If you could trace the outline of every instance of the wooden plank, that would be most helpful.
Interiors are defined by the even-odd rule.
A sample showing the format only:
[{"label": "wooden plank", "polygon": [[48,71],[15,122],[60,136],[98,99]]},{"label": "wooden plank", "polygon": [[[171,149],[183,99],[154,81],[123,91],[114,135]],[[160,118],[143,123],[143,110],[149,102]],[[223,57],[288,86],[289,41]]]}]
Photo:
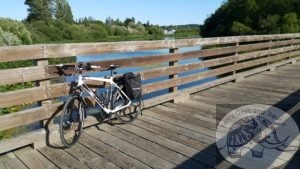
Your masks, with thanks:
[{"label": "wooden plank", "polygon": [[77,144],[73,146],[72,147],[65,150],[66,151],[70,154],[76,158],[81,162],[85,164],[89,167],[91,168],[98,169],[101,165],[101,168],[108,169],[117,169],[121,168],[117,166],[113,163],[106,160],[102,157],[98,155],[92,151],[80,144]]},{"label": "wooden plank", "polygon": [[44,116],[48,114],[51,112],[46,112],[46,109],[41,107],[37,107],[39,108],[35,108],[21,111],[0,116],[0,131],[1,131],[12,128],[22,125],[27,124],[31,124],[29,123],[33,122],[44,119],[51,116],[46,116],[46,117]]},{"label": "wooden plank", "polygon": [[286,78],[299,79],[300,79],[300,74],[296,73],[297,72],[290,71],[286,70],[288,71],[283,71],[279,69],[273,72],[263,72],[262,74],[270,76],[282,77]]},{"label": "wooden plank", "polygon": [[248,36],[226,37],[209,38],[193,39],[171,40],[147,41],[116,42],[102,43],[87,43],[65,44],[39,45],[16,46],[2,47],[0,49],[0,62],[14,61],[19,60],[27,60],[32,59],[65,57],[89,54],[95,54],[108,53],[132,51],[157,49],[168,48],[175,48],[193,46],[213,45],[222,44],[234,43],[241,42],[260,41],[274,39],[287,39],[292,37],[297,38],[300,34],[286,34],[282,35],[268,35]]},{"label": "wooden plank", "polygon": [[300,83],[300,79],[298,78],[282,77],[278,76],[276,77],[270,76],[263,74],[259,74],[255,77],[264,79],[268,80],[271,79],[269,80],[275,79],[272,81],[276,81],[280,83],[284,83],[292,86],[296,85]]},{"label": "wooden plank", "polygon": [[[206,124],[204,125],[210,128],[211,126],[212,128],[216,126],[216,121],[212,118],[203,118],[201,114],[195,113],[196,112],[187,111],[187,109],[183,110],[183,109],[174,108],[166,105],[157,105],[156,107],[160,109],[164,110],[171,113],[176,116],[184,120],[187,120],[191,122],[195,121],[197,123],[201,123]],[[201,111],[200,109],[199,111]]]},{"label": "wooden plank", "polygon": [[26,89],[8,92],[0,93],[0,108],[11,107],[11,106],[20,105],[26,103],[31,103],[35,102],[49,99],[61,96],[68,95],[70,87],[67,83],[59,83],[61,84],[56,84],[43,86]]},{"label": "wooden plank", "polygon": [[175,164],[165,160],[155,155],[135,146],[136,145],[131,144],[120,139],[107,133],[100,130],[94,129],[96,128],[92,128],[88,130],[87,129],[86,133],[107,144],[128,155],[150,166],[154,168],[162,168],[160,169],[169,168],[175,168],[176,166]]},{"label": "wooden plank", "polygon": [[0,168],[5,169],[27,169],[27,165],[26,167],[12,152],[1,156],[0,157]]},{"label": "wooden plank", "polygon": [[[161,158],[166,160],[177,165],[177,167],[184,168],[198,168],[203,167],[202,165],[194,160],[189,161],[189,163],[184,163],[186,164],[182,165],[185,161],[189,160],[189,158],[178,153],[172,150],[166,148],[160,145],[144,139],[134,134],[116,127],[107,126],[105,125],[101,125],[100,128],[106,132],[110,133],[110,134],[115,136],[136,146],[152,153],[160,157]],[[136,123],[136,122],[137,121],[133,122]]]},{"label": "wooden plank", "polygon": [[278,69],[281,71],[288,71],[292,72],[295,71],[299,71],[299,67],[297,64],[294,68],[293,65],[292,65],[288,67],[283,67]]},{"label": "wooden plank", "polygon": [[[296,96],[283,94],[272,92],[260,90],[254,89],[247,89],[233,86],[229,86],[223,85],[225,86],[220,86],[221,91],[222,89],[234,92],[240,91],[239,92],[251,93],[250,92],[253,94],[251,96],[258,94],[256,95],[260,96],[258,95],[265,96],[260,98],[263,100],[268,100],[285,101],[286,104],[292,104],[297,103],[300,99],[300,97]],[[278,101],[277,103],[279,103]],[[286,99],[287,98],[289,99]]]},{"label": "wooden plank", "polygon": [[[33,81],[37,80],[41,80],[51,78],[56,76],[54,76],[48,75],[46,72],[46,68],[43,66],[34,66],[32,67],[18,68],[10,69],[0,70],[0,84],[2,85],[18,83]],[[10,78],[7,78],[8,77]]]},{"label": "wooden plank", "polygon": [[211,130],[213,132],[215,130],[216,126],[216,124],[215,124],[198,119],[193,118],[188,116],[186,116],[181,112],[175,110],[169,107],[161,106],[162,105],[158,105],[150,109],[153,111],[158,112],[166,116],[177,119],[190,124],[193,124],[202,128],[207,128]]},{"label": "wooden plank", "polygon": [[296,84],[296,86],[291,84],[289,85],[284,84],[280,83],[277,83],[278,81],[275,83],[271,83],[267,81],[263,80],[264,81],[260,81],[257,79],[253,79],[255,77],[251,77],[252,79],[247,79],[244,81],[239,82],[239,84],[251,85],[257,87],[267,87],[274,90],[278,89],[283,90],[289,91],[292,92],[296,92],[298,91],[298,87]]},{"label": "wooden plank", "polygon": [[189,112],[191,116],[196,116],[194,117],[199,118],[203,120],[208,122],[215,123],[215,114],[211,113],[206,113],[208,112],[201,110],[203,109],[198,109],[196,110],[192,107],[190,107],[182,106],[181,102],[185,103],[190,101],[190,99],[183,99],[176,103],[177,104],[171,103],[164,103],[163,105],[173,109],[177,109],[183,111]]},{"label": "wooden plank", "polygon": [[[266,85],[263,84],[265,83],[261,83],[253,85],[251,84],[253,83],[246,84],[248,83],[239,83],[238,85],[245,87],[243,88],[255,89],[259,91],[261,90],[263,91],[275,93],[283,95],[297,96],[298,96],[299,98],[300,94],[298,87],[295,85],[284,86],[284,84],[282,83],[276,84],[272,84],[266,83]],[[282,86],[284,87],[281,87]]]},{"label": "wooden plank", "polygon": [[[254,90],[253,91],[249,90],[245,90],[239,89],[238,90],[231,88],[224,88],[223,86],[219,86],[221,87],[220,89],[208,90],[205,94],[203,91],[202,95],[211,97],[212,96],[217,94],[219,98],[220,96],[224,99],[229,99],[228,102],[233,101],[237,101],[241,100],[248,101],[248,104],[262,104],[277,105],[275,106],[284,110],[288,107],[297,103],[297,98],[292,100],[293,99],[285,99],[286,96],[279,96],[272,93],[267,93],[262,91],[258,92]],[[250,95],[246,93],[251,93],[249,92],[253,93]]]},{"label": "wooden plank", "polygon": [[41,154],[35,150],[29,147],[21,149],[20,150],[14,151],[14,153],[28,168],[33,169],[40,169],[44,168],[51,169],[57,169],[57,167],[50,161]]},{"label": "wooden plank", "polygon": [[165,121],[160,120],[162,119],[154,118],[146,115],[142,115],[144,116],[138,120],[142,120],[144,122],[164,128],[170,130],[179,134],[185,135],[185,136],[196,140],[203,143],[208,144],[212,144],[215,142],[215,138],[211,137],[201,133],[195,132],[191,130],[185,128]]},{"label": "wooden plank", "polygon": [[300,96],[300,91],[299,93],[297,89],[293,90],[288,90],[279,88],[272,86],[254,86],[249,84],[235,83],[235,86],[239,86],[243,88],[247,88],[260,90],[272,92],[276,92],[277,93],[291,95]]},{"label": "wooden plank", "polygon": [[198,141],[192,138],[187,137],[183,135],[172,131],[167,129],[162,128],[159,126],[154,125],[140,121],[136,121],[133,125],[141,128],[156,134],[161,135],[161,136],[177,142],[182,144],[193,148],[198,150],[199,151],[204,152],[212,156],[216,156],[216,151],[215,147],[209,147],[208,145]]},{"label": "wooden plank", "polygon": [[96,153],[106,159],[106,160],[115,164],[121,168],[138,168],[148,169],[152,168],[148,166],[135,159],[130,157],[127,155],[108,145],[96,139],[85,133],[83,133],[82,136],[79,141],[80,143],[92,151]]},{"label": "wooden plank", "polygon": [[181,127],[191,130],[195,132],[197,132],[201,134],[204,134],[208,136],[215,137],[214,131],[212,130],[207,129],[203,127],[198,126],[198,125],[187,123],[175,118],[176,117],[171,118],[173,117],[166,116],[161,113],[155,112],[157,111],[151,109],[147,109],[144,114],[150,117],[158,119],[163,121],[169,123],[180,126]]},{"label": "wooden plank", "polygon": [[131,125],[123,126],[121,125],[117,127],[124,129],[122,130],[125,130],[131,132],[139,136],[168,148],[184,155],[198,161],[199,162],[208,166],[204,168],[209,168],[215,166],[215,158],[202,152],[197,151],[197,150],[187,146],[161,136],[135,126]]},{"label": "wooden plank", "polygon": [[70,168],[86,169],[90,168],[86,165],[80,162],[75,158],[61,149],[54,149],[49,147],[45,147],[38,150],[41,154],[42,154],[47,158],[53,162],[57,167],[62,168]]},{"label": "wooden plank", "polygon": [[194,94],[190,99],[186,100],[182,100],[175,105],[174,107],[182,107],[181,109],[189,111],[193,110],[192,111],[194,112],[198,110],[202,110],[203,113],[209,114],[214,116],[213,119],[214,120],[216,124],[218,124],[218,120],[223,117],[223,114],[216,113],[216,104],[209,105],[205,103],[198,100],[194,100]]},{"label": "wooden plank", "polygon": [[24,103],[31,103],[36,101],[43,100],[47,99],[46,90],[46,88],[44,87],[34,87],[36,88],[32,88],[20,90],[9,92],[0,93],[0,108],[3,108],[12,106],[16,105],[20,105]]},{"label": "wooden plank", "polygon": [[47,119],[51,117],[53,113],[54,112],[60,109],[62,109],[62,103],[55,103],[57,104],[52,104],[47,106],[34,108],[17,112],[4,115],[1,115],[0,118],[0,131],[24,125],[33,123],[34,122]]}]

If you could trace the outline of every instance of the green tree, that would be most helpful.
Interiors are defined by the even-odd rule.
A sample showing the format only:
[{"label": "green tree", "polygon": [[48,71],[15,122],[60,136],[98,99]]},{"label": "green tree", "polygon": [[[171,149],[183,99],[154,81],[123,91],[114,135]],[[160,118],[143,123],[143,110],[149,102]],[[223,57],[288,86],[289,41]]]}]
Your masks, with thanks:
[{"label": "green tree", "polygon": [[52,20],[53,8],[53,1],[51,0],[25,0],[25,5],[28,5],[29,8],[27,9],[28,13],[27,21],[31,22],[33,21],[42,20],[48,22]]},{"label": "green tree", "polygon": [[241,23],[237,22],[233,22],[233,24],[231,28],[231,31],[233,35],[247,35],[252,34],[255,32],[250,27]]},{"label": "green tree", "polygon": [[131,18],[126,18],[124,22],[124,25],[128,27],[129,26],[131,26],[135,24],[135,18],[133,17]]},{"label": "green tree", "polygon": [[294,12],[286,14],[283,16],[282,25],[282,32],[285,33],[295,33],[300,31],[300,29],[298,17],[296,13]]},{"label": "green tree", "polygon": [[32,41],[31,34],[23,23],[9,19],[4,18],[0,18],[0,28],[2,28],[2,30],[6,32],[11,33],[18,37],[18,39],[20,39],[22,44],[32,44]]},{"label": "green tree", "polygon": [[56,0],[55,7],[55,18],[61,20],[65,21],[67,23],[73,23],[74,21],[72,12],[71,8],[69,4],[66,0]]},{"label": "green tree", "polygon": [[162,29],[157,25],[153,25],[149,26],[145,29],[147,30],[149,35],[163,35],[164,32],[163,29]]},{"label": "green tree", "polygon": [[258,23],[259,23],[259,28],[261,33],[266,34],[275,34],[280,33],[280,16],[278,15],[270,15],[265,18],[261,19],[260,19]]},{"label": "green tree", "polygon": [[300,12],[300,0],[227,0],[211,16],[206,19],[203,26],[201,26],[201,30],[202,36],[206,37],[211,36],[221,36],[236,35],[248,33],[250,27],[255,33],[262,34],[271,34],[275,33],[296,32],[299,25],[299,20],[297,24],[296,17]]}]

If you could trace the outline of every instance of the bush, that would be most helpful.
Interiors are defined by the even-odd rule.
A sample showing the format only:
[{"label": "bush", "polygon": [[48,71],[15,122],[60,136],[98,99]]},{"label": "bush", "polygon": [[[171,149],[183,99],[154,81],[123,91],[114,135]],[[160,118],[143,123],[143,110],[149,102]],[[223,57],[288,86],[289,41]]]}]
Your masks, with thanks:
[{"label": "bush", "polygon": [[[32,42],[31,33],[29,32],[24,24],[20,22],[9,19],[0,18],[0,29],[1,27],[3,31],[6,32],[13,34],[20,40],[22,44],[32,44]],[[13,36],[9,35],[7,36],[11,37]]]},{"label": "bush", "polygon": [[7,46],[20,45],[22,42],[21,41],[15,34],[8,32],[3,31],[1,27],[0,28],[0,46]]},{"label": "bush", "polygon": [[95,23],[88,25],[87,29],[88,28],[89,30],[91,34],[91,38],[92,37],[95,39],[99,39],[108,37],[108,33],[104,25],[98,23]]},{"label": "bush", "polygon": [[126,27],[122,26],[115,25],[111,27],[113,28],[112,29],[113,31],[115,36],[127,36],[129,33],[128,29]]}]

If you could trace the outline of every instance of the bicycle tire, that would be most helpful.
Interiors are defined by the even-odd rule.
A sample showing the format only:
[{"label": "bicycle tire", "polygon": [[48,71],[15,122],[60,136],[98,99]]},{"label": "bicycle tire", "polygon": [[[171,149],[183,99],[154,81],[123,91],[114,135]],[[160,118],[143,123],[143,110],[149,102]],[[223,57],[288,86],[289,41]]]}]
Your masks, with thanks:
[{"label": "bicycle tire", "polygon": [[[125,124],[133,122],[138,116],[141,110],[141,99],[137,100],[137,104],[135,106],[133,103],[133,105],[123,109],[115,113],[115,115],[118,121]],[[119,105],[123,105],[127,104],[126,101],[127,100],[121,99],[117,100],[117,95],[119,91],[116,91],[113,96],[112,105],[113,103],[113,108],[114,108]],[[133,112],[132,110],[133,108]]]},{"label": "bicycle tire", "polygon": [[[59,126],[60,134],[61,141],[64,146],[68,148],[75,144],[78,140],[81,134],[83,127],[84,110],[83,103],[80,97],[75,95],[70,98],[65,104],[62,113]],[[74,135],[72,133],[73,131]]]}]

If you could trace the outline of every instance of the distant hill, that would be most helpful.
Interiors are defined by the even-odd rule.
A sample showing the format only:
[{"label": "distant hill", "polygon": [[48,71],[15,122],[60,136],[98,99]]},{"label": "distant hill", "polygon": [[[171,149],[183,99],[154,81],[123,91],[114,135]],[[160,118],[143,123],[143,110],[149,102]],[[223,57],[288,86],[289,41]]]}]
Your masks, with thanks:
[{"label": "distant hill", "polygon": [[299,19],[300,13],[300,0],[226,0],[223,4],[216,12],[206,19],[204,23],[201,27],[201,35],[205,37],[222,36],[237,35],[260,34],[288,33],[300,32],[300,23]]}]

